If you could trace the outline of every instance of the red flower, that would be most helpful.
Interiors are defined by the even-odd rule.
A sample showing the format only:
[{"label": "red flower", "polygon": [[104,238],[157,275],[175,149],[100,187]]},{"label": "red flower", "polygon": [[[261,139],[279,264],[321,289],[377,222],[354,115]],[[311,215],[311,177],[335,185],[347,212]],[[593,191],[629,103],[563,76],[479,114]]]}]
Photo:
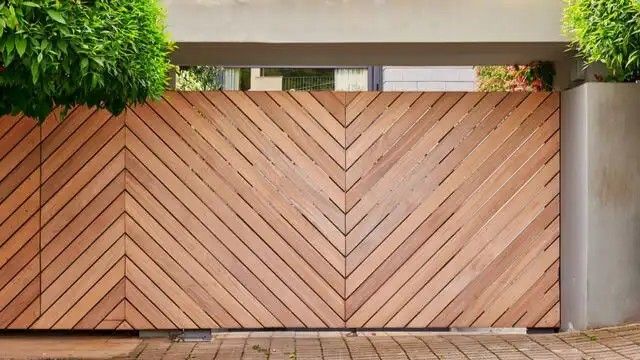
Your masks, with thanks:
[{"label": "red flower", "polygon": [[541,79],[535,79],[531,84],[534,90],[538,91],[542,91],[543,89],[543,83]]}]

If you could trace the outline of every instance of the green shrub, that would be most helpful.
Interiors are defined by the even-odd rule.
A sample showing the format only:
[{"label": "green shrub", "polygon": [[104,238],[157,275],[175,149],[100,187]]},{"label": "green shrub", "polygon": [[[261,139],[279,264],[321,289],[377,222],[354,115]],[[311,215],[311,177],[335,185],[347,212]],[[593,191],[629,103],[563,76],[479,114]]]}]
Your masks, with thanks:
[{"label": "green shrub", "polygon": [[219,90],[222,86],[221,79],[223,70],[221,67],[211,66],[191,66],[187,67],[180,67],[176,75],[176,89],[182,91],[202,91]]},{"label": "green shrub", "polygon": [[572,42],[573,47],[579,52],[587,63],[601,62],[609,69],[611,80],[617,81],[632,81],[640,79],[640,1],[636,0],[568,0],[564,15],[564,26],[565,32]]},{"label": "green shrub", "polygon": [[99,106],[119,115],[128,104],[138,103],[161,96],[167,83],[167,75],[170,68],[169,56],[173,46],[165,33],[164,12],[156,0],[5,0],[0,2],[0,115],[22,113],[42,121],[56,107],[68,108],[77,105]]},{"label": "green shrub", "polygon": [[534,62],[528,65],[496,66],[480,66],[476,67],[478,83],[478,90],[483,91],[550,91],[553,89],[553,82],[555,74],[555,69],[553,63],[549,62]]},{"label": "green shrub", "polygon": [[478,90],[490,92],[495,91],[511,91],[512,83],[514,76],[509,70],[507,66],[477,66],[476,70],[478,82]]}]

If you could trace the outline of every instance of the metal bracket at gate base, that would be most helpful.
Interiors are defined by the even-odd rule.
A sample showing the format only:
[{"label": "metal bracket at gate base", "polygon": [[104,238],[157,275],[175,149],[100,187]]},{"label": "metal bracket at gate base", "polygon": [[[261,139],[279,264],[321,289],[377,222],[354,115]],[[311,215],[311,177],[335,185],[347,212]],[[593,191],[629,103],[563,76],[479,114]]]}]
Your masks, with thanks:
[{"label": "metal bracket at gate base", "polygon": [[449,329],[449,332],[456,333],[461,333],[484,334],[499,334],[504,335],[523,334],[527,334],[527,328],[492,328],[488,327],[478,328],[459,328],[453,327]]},{"label": "metal bracket at gate base", "polygon": [[171,331],[139,331],[138,336],[141,338],[169,338],[173,341],[180,342],[208,342],[212,340],[212,334],[211,330],[191,330],[177,331],[173,330]]}]

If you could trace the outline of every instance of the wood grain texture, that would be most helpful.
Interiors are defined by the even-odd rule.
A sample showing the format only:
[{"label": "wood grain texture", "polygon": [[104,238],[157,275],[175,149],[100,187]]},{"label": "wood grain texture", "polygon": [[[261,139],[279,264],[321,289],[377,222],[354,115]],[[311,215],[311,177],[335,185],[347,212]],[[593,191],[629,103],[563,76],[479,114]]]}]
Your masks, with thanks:
[{"label": "wood grain texture", "polygon": [[[444,93],[433,102],[434,94],[423,94],[402,115],[396,114],[394,123],[377,125],[378,116],[366,111],[378,101],[388,103],[389,99],[360,94],[347,108],[347,122],[365,130],[346,151],[352,165],[348,170],[346,256],[346,319],[348,327],[512,327],[558,326],[559,318],[553,310],[559,299],[558,283],[559,273],[555,262],[559,261],[559,98],[558,94],[492,93]],[[359,142],[371,144],[366,150],[352,146]],[[358,100],[366,97],[370,104],[364,107]],[[418,117],[411,111],[414,106],[420,108]],[[527,301],[533,297],[544,298],[541,302]],[[377,140],[362,139],[366,135]],[[547,282],[537,285],[546,276]]]},{"label": "wood grain texture", "polygon": [[124,304],[125,226],[124,198],[125,190],[125,141],[124,116],[113,117],[107,111],[82,108],[76,108],[63,122],[49,118],[43,126],[42,147],[42,164],[43,174],[41,186],[42,197],[41,206],[41,315],[32,327],[39,329],[115,329],[126,319],[113,310]]},{"label": "wood grain texture", "polygon": [[0,328],[74,329],[318,328],[371,327],[413,328],[436,327],[558,327],[559,318],[559,95],[555,93],[514,93],[168,92],[160,101],[137,106],[116,117],[102,110],[75,108],[62,123],[53,115],[39,128],[32,120],[13,117],[0,118]]},{"label": "wood grain texture", "polygon": [[40,191],[40,129],[32,119],[17,117],[0,118],[0,325],[0,329],[22,329],[30,327],[36,320],[40,313]]}]

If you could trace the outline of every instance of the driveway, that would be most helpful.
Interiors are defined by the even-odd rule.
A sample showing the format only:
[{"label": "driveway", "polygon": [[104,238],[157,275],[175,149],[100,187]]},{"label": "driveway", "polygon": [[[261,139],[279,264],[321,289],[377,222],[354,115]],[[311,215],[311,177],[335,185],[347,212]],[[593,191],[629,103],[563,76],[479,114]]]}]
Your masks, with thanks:
[{"label": "driveway", "polygon": [[0,358],[78,358],[109,359],[276,359],[296,360],[309,359],[541,359],[640,359],[640,324],[585,332],[529,335],[506,334],[396,333],[369,333],[354,334],[338,332],[237,332],[216,334],[214,341],[197,343],[181,342],[172,342],[166,339],[148,339],[89,336],[84,337],[18,336],[0,336]]}]

